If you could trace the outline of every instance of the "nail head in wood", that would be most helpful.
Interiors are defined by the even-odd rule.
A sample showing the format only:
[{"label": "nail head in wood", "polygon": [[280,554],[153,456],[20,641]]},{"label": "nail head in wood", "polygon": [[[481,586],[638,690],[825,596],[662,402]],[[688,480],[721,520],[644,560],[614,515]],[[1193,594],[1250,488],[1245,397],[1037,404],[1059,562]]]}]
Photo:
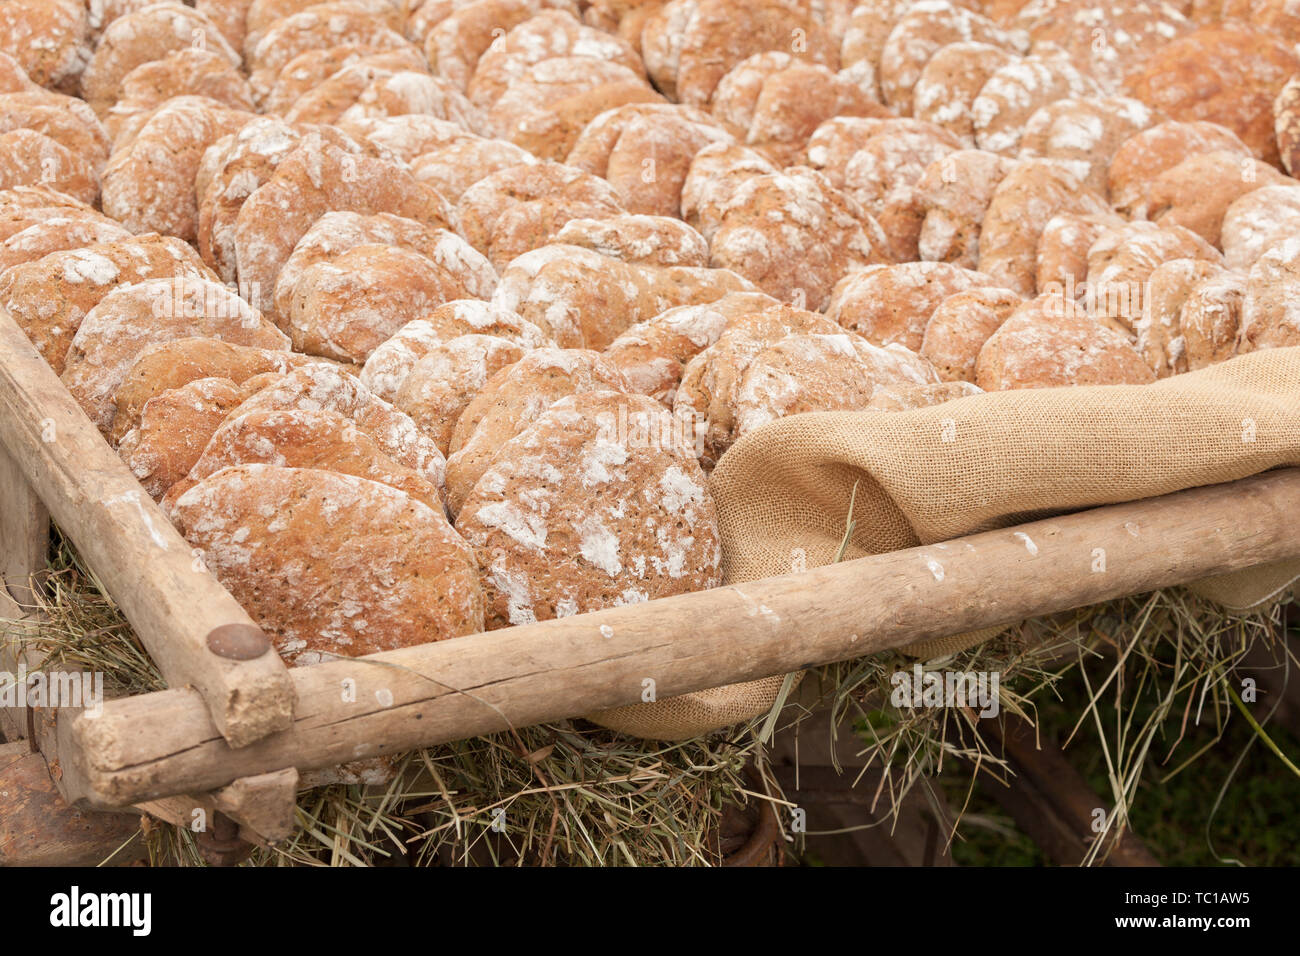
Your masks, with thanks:
[{"label": "nail head in wood", "polygon": [[209,650],[214,654],[225,659],[241,661],[256,659],[266,653],[270,648],[270,642],[262,630],[254,626],[240,623],[219,625],[209,632],[206,641]]}]

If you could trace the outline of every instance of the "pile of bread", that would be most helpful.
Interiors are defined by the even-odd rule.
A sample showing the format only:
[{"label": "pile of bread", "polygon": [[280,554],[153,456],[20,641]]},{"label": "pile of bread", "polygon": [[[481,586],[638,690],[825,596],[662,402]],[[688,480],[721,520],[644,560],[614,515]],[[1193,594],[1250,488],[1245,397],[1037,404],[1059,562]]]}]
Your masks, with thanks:
[{"label": "pile of bread", "polygon": [[371,652],[717,586],[723,558],[706,475],[737,437],[787,414],[865,408],[883,415],[997,389],[1154,381],[1259,348],[1300,345],[1300,184],[1287,175],[1300,158],[1300,15],[1284,0],[269,0],[0,0],[0,301],[194,548],[294,664]]}]

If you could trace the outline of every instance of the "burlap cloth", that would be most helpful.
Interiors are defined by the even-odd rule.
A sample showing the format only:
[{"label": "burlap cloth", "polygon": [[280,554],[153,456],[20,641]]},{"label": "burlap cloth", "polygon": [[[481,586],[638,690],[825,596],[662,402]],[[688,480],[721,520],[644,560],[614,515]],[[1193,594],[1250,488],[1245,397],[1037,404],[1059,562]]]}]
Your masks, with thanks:
[{"label": "burlap cloth", "polygon": [[[842,541],[855,484],[854,531],[845,559],[932,543],[1078,509],[1145,498],[1246,477],[1275,467],[1300,465],[1300,351],[1300,347],[1255,352],[1206,369],[1142,386],[1094,386],[986,393],[911,412],[845,412],[805,414],[779,420],[743,436],[722,458],[709,480],[719,513],[726,582],[735,583],[788,573],[802,561],[809,567],[833,561]],[[625,733],[656,739],[684,739],[755,717],[771,708],[783,680],[779,676],[591,714],[589,719]],[[1300,578],[1300,559],[1197,582],[1193,589],[1230,610],[1246,610],[1277,598]],[[967,647],[996,633],[985,630],[906,649],[920,657],[935,657]]]}]

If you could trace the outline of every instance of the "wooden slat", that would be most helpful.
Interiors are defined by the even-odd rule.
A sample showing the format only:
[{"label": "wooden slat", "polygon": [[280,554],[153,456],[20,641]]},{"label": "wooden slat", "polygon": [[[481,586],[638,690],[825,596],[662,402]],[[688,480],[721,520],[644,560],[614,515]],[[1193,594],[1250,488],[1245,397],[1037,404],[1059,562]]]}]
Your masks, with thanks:
[{"label": "wooden slat", "polygon": [[253,660],[239,661],[217,657],[206,645],[207,634],[220,625],[254,625],[242,607],[194,559],[188,546],[118,458],[9,315],[0,308],[0,443],[14,459],[27,482],[38,491],[51,515],[107,587],[171,687],[194,687],[208,704],[213,724],[232,747],[241,747],[291,724],[294,688],[280,659],[270,650]]},{"label": "wooden slat", "polygon": [[[1300,469],[1283,469],[1233,483],[1095,510],[774,578],[291,671],[300,703],[291,729],[233,751],[217,732],[196,694],[171,690],[108,703],[101,718],[59,722],[65,793],[96,804],[118,805],[220,787],[237,778],[292,767],[307,770],[637,702],[651,678],[660,698],[730,682],[752,679],[1144,592],[1300,554],[1293,516],[1300,512]],[[1095,573],[1097,548],[1106,551],[1105,571]]]}]

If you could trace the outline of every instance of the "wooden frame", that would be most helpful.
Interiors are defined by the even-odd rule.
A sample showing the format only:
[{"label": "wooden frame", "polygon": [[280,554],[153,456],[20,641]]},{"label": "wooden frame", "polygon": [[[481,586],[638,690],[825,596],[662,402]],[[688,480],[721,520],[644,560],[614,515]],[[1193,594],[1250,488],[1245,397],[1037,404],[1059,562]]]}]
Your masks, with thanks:
[{"label": "wooden frame", "polygon": [[[289,671],[269,649],[250,660],[231,660],[210,637],[219,628],[261,633],[215,578],[193,562],[188,546],[137,483],[8,315],[0,312],[0,571],[15,597],[44,564],[46,507],[125,613],[172,689],[108,702],[98,717],[65,710],[36,721],[35,735],[63,797],[74,807],[126,808],[147,803],[149,811],[181,818],[191,805],[230,815],[249,839],[284,836],[298,772],[641,701],[647,678],[662,697],[823,664],[1300,556],[1293,515],[1300,513],[1300,469],[1278,470],[1236,482],[1093,510],[774,578]],[[0,617],[17,606],[0,587]],[[1107,554],[1104,573],[1092,572],[1097,548]],[[931,568],[937,560],[946,571],[939,581]]]}]

